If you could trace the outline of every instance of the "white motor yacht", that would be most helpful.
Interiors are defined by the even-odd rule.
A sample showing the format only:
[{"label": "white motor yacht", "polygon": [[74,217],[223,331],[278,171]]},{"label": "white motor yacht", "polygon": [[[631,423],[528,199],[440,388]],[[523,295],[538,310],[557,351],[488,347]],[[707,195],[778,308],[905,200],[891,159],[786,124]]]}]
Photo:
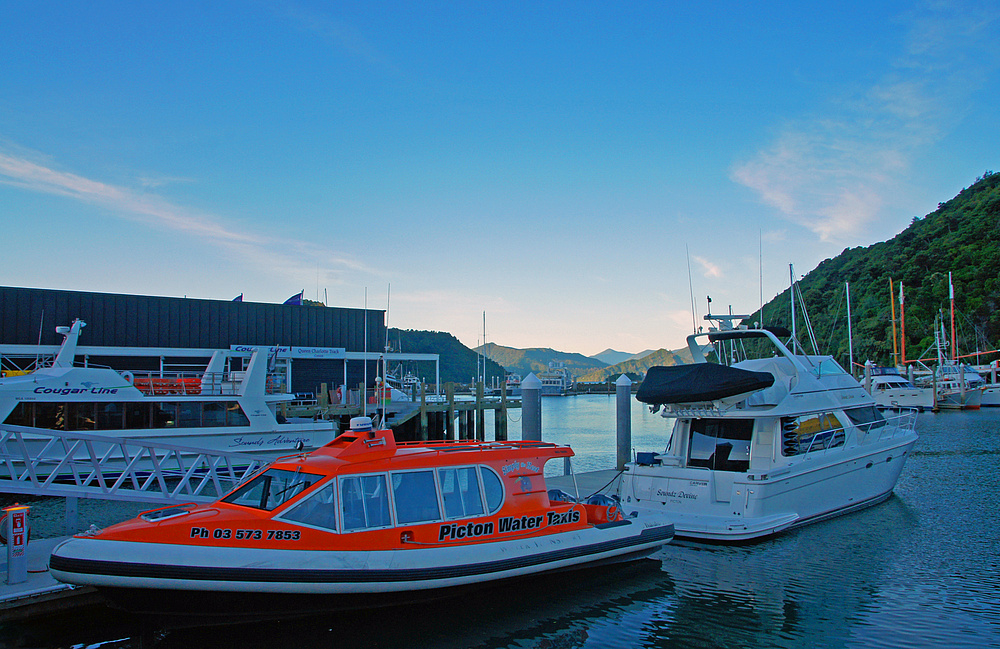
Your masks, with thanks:
[{"label": "white motor yacht", "polygon": [[[635,396],[674,423],[663,450],[636,453],[635,461],[625,466],[618,494],[629,507],[646,507],[668,513],[678,537],[718,541],[742,541],[759,538],[882,502],[890,496],[901,470],[916,441],[915,409],[887,419],[878,410],[872,396],[831,357],[792,352],[777,338],[790,332],[776,328],[727,328],[687,337],[696,364],[651,368]],[[762,344],[770,349],[751,360],[739,352]],[[705,337],[722,363],[710,363],[702,351]]]},{"label": "white motor yacht", "polygon": [[33,428],[48,431],[80,431],[117,438],[150,440],[211,451],[242,451],[265,456],[277,456],[324,445],[336,437],[335,423],[320,419],[283,417],[279,405],[295,398],[281,389],[281,383],[270,369],[267,348],[255,348],[245,369],[227,371],[227,359],[236,352],[216,350],[204,371],[183,373],[120,371],[106,367],[78,366],[75,362],[78,338],[85,323],[77,318],[71,326],[56,328],[65,337],[53,363],[23,374],[0,378],[0,429],[9,426]]}]

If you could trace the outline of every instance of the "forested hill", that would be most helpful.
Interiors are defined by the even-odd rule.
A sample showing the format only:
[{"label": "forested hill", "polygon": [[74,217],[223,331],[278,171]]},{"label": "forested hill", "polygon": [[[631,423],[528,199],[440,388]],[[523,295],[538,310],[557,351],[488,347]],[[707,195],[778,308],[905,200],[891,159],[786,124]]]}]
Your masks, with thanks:
[{"label": "forested hill", "polygon": [[[832,354],[847,368],[848,336],[845,283],[850,283],[854,359],[857,364],[869,359],[881,364],[891,364],[893,351],[893,314],[890,305],[890,277],[895,290],[895,314],[897,337],[900,331],[899,284],[904,286],[905,303],[906,359],[914,359],[934,344],[934,319],[943,308],[950,337],[948,272],[952,273],[955,296],[955,320],[960,354],[996,349],[1000,338],[1000,173],[989,172],[924,218],[914,218],[913,223],[893,239],[864,248],[848,249],[809,272],[799,283],[821,353]],[[764,324],[791,325],[788,289],[763,307]],[[805,329],[797,303],[798,339],[806,340]],[[762,320],[759,313],[750,317],[750,322]],[[983,358],[983,362],[998,358],[996,354]]]},{"label": "forested hill", "polygon": [[508,347],[492,343],[488,343],[475,349],[480,352],[485,349],[486,355],[503,365],[507,370],[512,371],[524,377],[531,373],[537,374],[548,370],[549,363],[562,363],[566,369],[575,377],[579,377],[584,374],[606,366],[602,361],[577,353],[561,352],[548,348],[538,348],[520,349]]},{"label": "forested hill", "polygon": [[[470,383],[477,374],[477,353],[464,345],[450,333],[389,328],[389,339],[395,343],[396,350],[405,353],[435,353],[440,355],[441,382]],[[407,368],[428,383],[433,383],[435,379],[433,362],[421,362]],[[487,358],[486,381],[488,386],[505,379],[504,368]]]}]

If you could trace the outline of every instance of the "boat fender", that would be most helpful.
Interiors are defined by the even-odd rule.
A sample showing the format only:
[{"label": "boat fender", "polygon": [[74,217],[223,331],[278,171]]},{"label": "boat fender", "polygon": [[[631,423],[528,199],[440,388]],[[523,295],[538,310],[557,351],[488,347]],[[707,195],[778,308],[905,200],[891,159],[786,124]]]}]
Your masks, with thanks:
[{"label": "boat fender", "polygon": [[134,377],[131,372],[126,370],[121,373],[122,376],[127,383],[132,384],[134,383]]}]

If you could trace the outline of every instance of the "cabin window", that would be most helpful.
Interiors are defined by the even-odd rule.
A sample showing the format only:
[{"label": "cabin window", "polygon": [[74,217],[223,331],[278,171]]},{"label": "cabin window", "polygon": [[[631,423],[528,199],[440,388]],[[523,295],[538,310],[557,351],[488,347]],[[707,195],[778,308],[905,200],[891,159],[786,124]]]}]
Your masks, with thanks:
[{"label": "cabin window", "polygon": [[446,518],[461,518],[482,515],[484,510],[479,481],[475,467],[438,469],[438,474],[441,486]]},{"label": "cabin window", "polygon": [[691,422],[688,467],[701,467],[721,471],[746,472],[749,468],[750,444],[753,427],[753,419],[695,419]]},{"label": "cabin window", "polygon": [[270,511],[290,500],[320,480],[322,476],[295,471],[276,469],[268,469],[241,486],[224,498],[223,502]]},{"label": "cabin window", "polygon": [[150,427],[150,403],[125,403],[125,429],[142,429]]},{"label": "cabin window", "polygon": [[369,528],[388,527],[391,523],[385,475],[367,475],[365,476],[349,476],[340,478],[341,510],[344,531],[355,531]]},{"label": "cabin window", "polygon": [[154,428],[173,428],[177,426],[177,403],[166,402],[162,403],[152,403],[153,411],[151,426]]},{"label": "cabin window", "polygon": [[488,513],[492,514],[499,510],[503,503],[504,497],[504,490],[501,478],[492,470],[486,467],[481,467],[481,473]]},{"label": "cabin window", "polygon": [[178,427],[186,428],[197,427],[201,427],[202,423],[201,418],[201,402],[182,402],[178,404]]},{"label": "cabin window", "polygon": [[220,427],[226,425],[226,404],[221,402],[207,402],[203,404],[202,421],[204,426],[209,427]]},{"label": "cabin window", "polygon": [[94,430],[96,426],[96,409],[94,403],[79,403],[71,402],[66,404],[66,429],[85,431]]},{"label": "cabin window", "polygon": [[436,487],[432,470],[393,473],[391,477],[397,522],[401,525],[442,520],[441,516]]},{"label": "cabin window", "polygon": [[784,456],[792,456],[812,451],[841,446],[845,443],[845,434],[843,425],[834,413],[813,413],[797,417],[785,417],[781,419],[782,433],[782,452]]},{"label": "cabin window", "polygon": [[110,403],[97,403],[97,430],[119,430],[124,428],[124,404],[120,403],[108,402]]},{"label": "cabin window", "polygon": [[229,402],[227,409],[226,421],[228,426],[249,426],[249,419],[242,410],[237,402]]},{"label": "cabin window", "polygon": [[329,481],[327,485],[292,508],[287,512],[281,515],[282,519],[324,529],[337,530],[336,519],[335,481]]},{"label": "cabin window", "polygon": [[869,430],[885,426],[887,422],[883,415],[878,410],[875,406],[865,406],[856,408],[846,409],[844,412],[853,424],[863,430]]}]

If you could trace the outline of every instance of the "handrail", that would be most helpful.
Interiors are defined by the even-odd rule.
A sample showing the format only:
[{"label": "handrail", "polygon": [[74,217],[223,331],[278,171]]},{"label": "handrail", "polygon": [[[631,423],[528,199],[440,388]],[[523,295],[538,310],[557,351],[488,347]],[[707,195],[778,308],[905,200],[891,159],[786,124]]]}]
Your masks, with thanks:
[{"label": "handrail", "polygon": [[77,431],[64,431],[5,425],[0,430],[0,492],[53,496],[68,496],[156,503],[192,502],[212,502],[271,462],[271,458],[243,453],[207,450],[146,440],[118,438]]},{"label": "handrail", "polygon": [[[865,444],[873,430],[879,430],[876,441],[893,438],[900,434],[914,430],[917,413],[917,409],[912,409],[882,420],[859,424],[854,427],[857,431],[859,444]],[[839,428],[820,431],[814,434],[805,450],[796,454],[803,456],[847,445],[851,440],[853,431],[841,427]],[[828,444],[828,441],[836,439],[838,433],[843,435],[843,441],[839,444]],[[818,441],[819,445],[816,449],[812,446]]]}]

